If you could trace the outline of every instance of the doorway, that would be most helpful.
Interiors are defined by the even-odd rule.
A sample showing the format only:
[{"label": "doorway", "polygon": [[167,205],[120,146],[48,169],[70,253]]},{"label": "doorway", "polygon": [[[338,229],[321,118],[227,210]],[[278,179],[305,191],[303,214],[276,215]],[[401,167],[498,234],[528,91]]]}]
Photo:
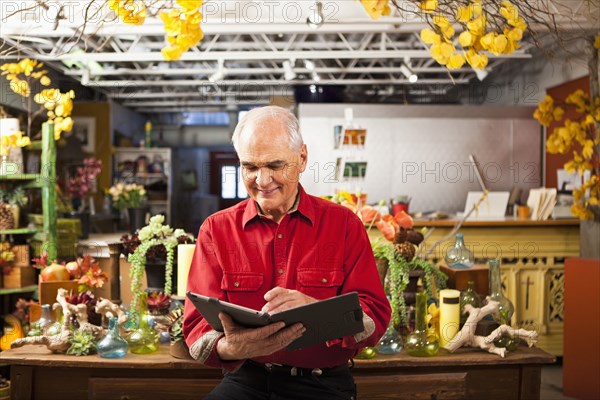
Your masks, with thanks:
[{"label": "doorway", "polygon": [[221,210],[232,206],[249,197],[241,178],[241,169],[239,163],[239,159],[234,151],[210,151],[210,166],[211,170],[210,179],[210,193],[219,197],[219,209]]}]

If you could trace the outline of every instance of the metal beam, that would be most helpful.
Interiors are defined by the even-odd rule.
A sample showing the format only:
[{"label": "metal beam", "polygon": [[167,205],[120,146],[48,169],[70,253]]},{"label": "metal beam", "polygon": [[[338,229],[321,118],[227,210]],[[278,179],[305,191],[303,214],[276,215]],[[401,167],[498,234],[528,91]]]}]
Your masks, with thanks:
[{"label": "metal beam", "polygon": [[[182,55],[180,61],[208,61],[229,60],[277,60],[300,59],[354,59],[358,58],[381,59],[426,58],[432,57],[428,50],[392,50],[334,51],[309,51],[283,51],[279,52],[267,51],[226,51],[203,53],[194,53],[188,52]],[[165,62],[164,58],[161,52],[130,52],[126,53],[97,53],[63,54],[59,56],[49,56],[43,55],[36,58],[45,61],[67,60],[84,62],[88,61],[105,62]],[[508,59],[529,59],[532,55],[518,51],[507,55],[487,55],[491,59],[501,58]]]},{"label": "metal beam", "polygon": [[[225,80],[214,83],[218,86],[221,85],[231,85],[238,86],[243,89],[245,87],[251,88],[259,86],[281,86],[310,85],[314,84],[322,86],[325,85],[361,85],[382,84],[405,85],[446,84],[465,84],[469,83],[469,79],[456,79],[452,81],[449,79],[421,79],[416,83],[412,83],[405,79],[364,79],[322,80],[318,82],[310,80],[279,81],[267,80]],[[110,80],[105,81],[89,82],[89,87],[119,88],[142,87],[150,87],[201,86],[210,84],[205,80],[157,80],[153,81],[137,80]]]}]

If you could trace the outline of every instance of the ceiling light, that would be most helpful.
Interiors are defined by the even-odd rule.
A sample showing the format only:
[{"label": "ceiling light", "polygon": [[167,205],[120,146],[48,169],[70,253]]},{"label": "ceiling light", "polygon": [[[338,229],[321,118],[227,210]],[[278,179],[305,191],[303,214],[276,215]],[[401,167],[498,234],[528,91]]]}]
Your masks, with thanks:
[{"label": "ceiling light", "polygon": [[217,70],[209,77],[209,81],[214,83],[215,82],[222,80],[225,76],[226,72],[226,70],[224,67],[224,60],[220,59],[219,58],[218,63]]},{"label": "ceiling light", "polygon": [[407,64],[404,63],[400,65],[400,72],[410,81],[408,82],[414,83],[418,81],[418,77],[415,73]]},{"label": "ceiling light", "polygon": [[308,69],[310,71],[314,71],[315,69],[315,65],[313,61],[308,60],[304,60],[304,64],[307,70]]},{"label": "ceiling light", "polygon": [[484,69],[479,69],[473,68],[477,77],[479,81],[482,81],[487,77],[488,73],[489,72]]},{"label": "ceiling light", "polygon": [[90,71],[88,68],[84,68],[83,71],[81,79],[81,83],[83,86],[87,86],[89,84],[90,78]]},{"label": "ceiling light", "polygon": [[311,93],[315,94],[317,90],[317,89],[316,85],[313,84],[309,86],[309,89]]},{"label": "ceiling light", "polygon": [[[311,28],[316,29],[320,27],[324,22],[323,6],[321,2],[322,1],[316,1],[314,5],[314,12],[311,13],[307,19],[307,25]],[[311,10],[313,9],[311,6]]]},{"label": "ceiling light", "polygon": [[321,79],[319,74],[313,71],[312,75],[312,79],[316,82],[320,82]]},{"label": "ceiling light", "polygon": [[284,62],[283,60],[284,78],[287,82],[288,81],[294,80],[297,76],[297,75],[294,71],[292,66],[292,62],[289,60],[285,60]]}]

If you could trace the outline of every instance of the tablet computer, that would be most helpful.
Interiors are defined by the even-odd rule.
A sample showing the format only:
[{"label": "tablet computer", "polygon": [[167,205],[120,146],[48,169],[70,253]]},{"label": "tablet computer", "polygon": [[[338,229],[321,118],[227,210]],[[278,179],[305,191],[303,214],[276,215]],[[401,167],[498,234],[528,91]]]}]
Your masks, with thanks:
[{"label": "tablet computer", "polygon": [[187,292],[187,296],[201,314],[213,329],[222,332],[223,328],[218,316],[221,311],[227,314],[237,323],[247,327],[261,327],[275,322],[284,321],[287,327],[298,322],[302,323],[306,329],[303,335],[288,346],[287,350],[295,350],[350,335],[356,334],[364,330],[362,309],[359,302],[357,293],[353,292],[323,300],[274,314],[265,313],[214,298],[205,296],[191,292]]}]

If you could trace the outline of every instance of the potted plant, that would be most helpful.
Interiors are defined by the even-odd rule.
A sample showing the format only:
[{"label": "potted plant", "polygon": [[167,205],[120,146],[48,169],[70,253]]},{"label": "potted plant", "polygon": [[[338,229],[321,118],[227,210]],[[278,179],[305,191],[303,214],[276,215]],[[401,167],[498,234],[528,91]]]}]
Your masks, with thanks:
[{"label": "potted plant", "polygon": [[130,234],[134,234],[138,229],[144,226],[145,222],[145,217],[148,210],[145,206],[146,202],[146,191],[144,185],[117,183],[110,188],[107,192],[112,197],[112,206],[116,208],[120,211],[127,209],[129,218],[130,228]]},{"label": "potted plant", "polygon": [[[3,214],[1,206],[0,209],[0,226],[5,226],[7,227],[12,225],[12,229],[15,229],[19,227],[20,212],[20,208],[26,205],[29,200],[22,187],[14,187],[11,191],[6,184],[0,184],[0,204],[4,204],[3,208],[7,210]],[[12,221],[9,219],[12,215]],[[10,216],[8,210],[10,210]]]},{"label": "potted plant", "polygon": [[124,235],[121,239],[121,253],[125,255],[131,264],[130,271],[132,299],[131,309],[136,310],[138,298],[141,292],[141,280],[145,271],[148,279],[148,287],[162,291],[167,295],[171,295],[173,283],[172,279],[175,250],[177,245],[194,243],[194,239],[182,229],[173,229],[169,226],[164,224],[164,216],[159,214],[151,218],[149,224],[141,229],[134,236]]}]

